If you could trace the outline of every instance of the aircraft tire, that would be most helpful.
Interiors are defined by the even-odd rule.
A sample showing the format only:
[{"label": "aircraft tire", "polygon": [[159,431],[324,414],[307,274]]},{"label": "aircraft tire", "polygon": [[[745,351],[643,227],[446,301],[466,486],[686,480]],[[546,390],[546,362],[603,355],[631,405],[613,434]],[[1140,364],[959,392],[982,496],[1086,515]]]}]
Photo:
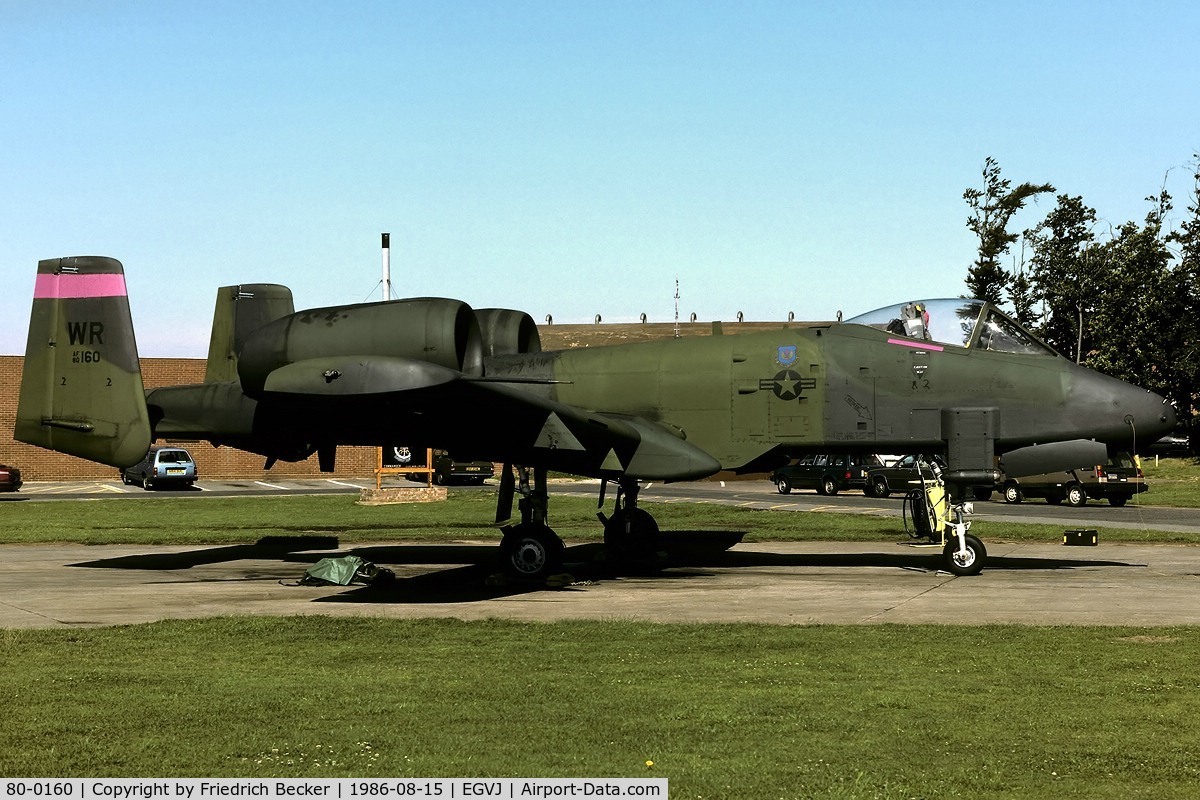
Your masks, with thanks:
[{"label": "aircraft tire", "polygon": [[1007,503],[1016,504],[1022,502],[1023,498],[1018,484],[1014,482],[1009,482],[1004,487],[1004,501]]},{"label": "aircraft tire", "polygon": [[[659,528],[657,522],[650,513],[640,508],[618,510],[606,522],[604,528],[604,542],[609,555],[618,558],[629,558],[643,556],[654,550],[659,534]],[[626,520],[628,514],[630,529],[626,530]]]},{"label": "aircraft tire", "polygon": [[521,523],[508,529],[503,537],[500,550],[503,568],[513,577],[529,581],[542,581],[561,569],[565,544],[551,528],[542,525]]},{"label": "aircraft tire", "polygon": [[944,566],[947,571],[957,576],[970,576],[978,574],[982,571],[987,554],[984,545],[978,538],[971,534],[965,534],[965,541],[967,553],[964,557],[958,554],[958,541],[957,536],[949,536],[943,550],[943,556]]},{"label": "aircraft tire", "polygon": [[1081,484],[1075,483],[1067,487],[1066,494],[1066,501],[1069,506],[1078,508],[1087,504],[1087,496],[1086,491]]}]

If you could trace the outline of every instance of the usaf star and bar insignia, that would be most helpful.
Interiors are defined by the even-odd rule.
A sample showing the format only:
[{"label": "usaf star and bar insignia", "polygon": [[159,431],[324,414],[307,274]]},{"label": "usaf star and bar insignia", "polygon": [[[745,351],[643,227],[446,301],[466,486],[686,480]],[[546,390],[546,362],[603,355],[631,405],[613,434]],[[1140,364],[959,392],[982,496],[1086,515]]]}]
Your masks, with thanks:
[{"label": "usaf star and bar insignia", "polygon": [[812,389],[816,387],[816,380],[812,378],[804,378],[796,371],[790,368],[796,363],[798,356],[797,345],[781,345],[777,347],[775,359],[776,363],[785,368],[770,378],[762,378],[759,382],[759,389],[772,391],[780,399],[786,401],[795,400],[802,396],[804,389]]}]

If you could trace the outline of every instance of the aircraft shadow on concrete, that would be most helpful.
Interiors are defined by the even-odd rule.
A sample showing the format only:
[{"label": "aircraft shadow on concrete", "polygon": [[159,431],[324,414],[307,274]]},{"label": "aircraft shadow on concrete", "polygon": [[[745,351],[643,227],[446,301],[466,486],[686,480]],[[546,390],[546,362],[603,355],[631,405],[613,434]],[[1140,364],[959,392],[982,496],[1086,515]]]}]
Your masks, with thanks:
[{"label": "aircraft shadow on concrete", "polygon": [[[385,568],[390,565],[443,566],[426,573],[363,586],[355,584],[333,595],[314,598],[315,603],[468,603],[550,589],[546,582],[526,582],[502,577],[498,563],[498,545],[404,543],[341,548],[334,536],[272,536],[250,544],[208,547],[173,553],[136,554],[73,564],[69,566],[88,568],[173,571],[243,560],[273,560],[300,565],[313,564],[323,558],[355,555]],[[735,531],[663,531],[656,554],[647,558],[618,562],[607,559],[604,546],[598,542],[568,546],[564,555],[564,572],[573,579],[557,591],[579,591],[569,584],[640,576],[669,581],[709,576],[712,570],[763,567],[828,568],[890,568],[933,572],[941,566],[940,555],[935,551],[914,551],[890,542],[880,542],[880,552],[787,554],[746,550],[730,551],[745,535]],[[986,571],[1063,570],[1095,566],[1138,567],[1143,565],[1119,561],[990,556]],[[830,542],[830,550],[836,550],[837,542]],[[296,579],[304,572],[298,567]]]}]

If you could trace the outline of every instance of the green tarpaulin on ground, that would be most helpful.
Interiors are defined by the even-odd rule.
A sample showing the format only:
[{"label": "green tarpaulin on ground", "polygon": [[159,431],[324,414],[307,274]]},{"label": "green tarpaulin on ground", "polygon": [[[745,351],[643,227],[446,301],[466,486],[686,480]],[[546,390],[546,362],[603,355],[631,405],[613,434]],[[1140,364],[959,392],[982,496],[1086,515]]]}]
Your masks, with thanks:
[{"label": "green tarpaulin on ground", "polygon": [[366,576],[366,572],[375,573],[374,565],[357,556],[348,556],[337,558],[324,558],[306,570],[303,582],[308,583],[326,583],[340,585],[349,585],[360,571],[364,573],[362,577],[366,583],[371,579]]}]

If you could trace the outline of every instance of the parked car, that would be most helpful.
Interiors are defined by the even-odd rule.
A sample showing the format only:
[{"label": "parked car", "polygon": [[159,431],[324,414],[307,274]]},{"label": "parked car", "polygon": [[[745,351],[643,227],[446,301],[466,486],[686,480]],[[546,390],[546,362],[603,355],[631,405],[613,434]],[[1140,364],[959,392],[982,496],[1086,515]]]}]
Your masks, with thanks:
[{"label": "parked car", "polygon": [[[919,482],[922,476],[928,481],[934,478],[928,459],[915,455],[907,455],[886,466],[875,466],[868,469],[863,491],[868,497],[885,498],[894,492],[906,493],[914,488],[914,482]],[[945,464],[938,455],[933,457],[941,470],[945,470]]]},{"label": "parked car", "polygon": [[774,482],[779,493],[788,494],[793,489],[815,489],[819,495],[834,495],[843,489],[864,487],[866,483],[866,470],[870,467],[881,466],[882,462],[874,454],[819,454],[803,456],[794,463],[773,471],[769,477]]},{"label": "parked car", "polygon": [[148,490],[152,488],[173,485],[187,487],[192,485],[197,479],[197,469],[191,454],[185,449],[173,446],[152,446],[142,460],[136,464],[121,471],[121,478],[125,485],[137,484]]},{"label": "parked car", "polygon": [[1070,471],[1050,473],[1016,478],[1004,477],[1000,483],[1005,502],[1018,503],[1027,498],[1044,498],[1051,504],[1065,503],[1076,507],[1083,506],[1090,499],[1107,499],[1112,506],[1124,506],[1133,495],[1150,490],[1141,471],[1131,454],[1120,452],[1111,455],[1106,464],[1078,468]]},{"label": "parked car", "polygon": [[0,491],[18,491],[22,485],[21,473],[18,468],[0,464]]},{"label": "parked car", "polygon": [[[457,461],[444,451],[433,451],[433,464],[432,483],[439,485],[444,485],[457,482],[482,484],[486,479],[494,477],[494,464],[489,461]],[[406,478],[413,481],[424,481],[426,476],[422,473],[409,473]]]}]

